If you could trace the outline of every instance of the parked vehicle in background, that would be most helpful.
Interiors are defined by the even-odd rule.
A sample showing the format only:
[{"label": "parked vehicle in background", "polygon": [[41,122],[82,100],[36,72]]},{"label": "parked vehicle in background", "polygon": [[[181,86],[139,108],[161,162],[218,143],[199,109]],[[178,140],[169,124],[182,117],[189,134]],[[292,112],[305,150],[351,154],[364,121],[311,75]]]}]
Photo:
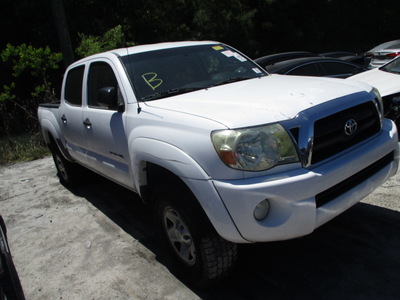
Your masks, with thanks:
[{"label": "parked vehicle in background", "polygon": [[142,200],[153,208],[161,237],[184,277],[200,285],[216,283],[232,271],[238,255],[237,243],[247,243],[285,240],[307,235],[357,203],[398,171],[399,149],[396,128],[391,120],[382,118],[382,105],[378,93],[369,85],[352,81],[294,76],[269,75],[250,59],[230,46],[212,41],[144,45],[114,50],[84,58],[68,67],[64,78],[60,103],[39,105],[38,114],[44,138],[51,150],[60,179],[65,184],[79,184],[83,166],[139,194]]},{"label": "parked vehicle in background", "polygon": [[334,51],[332,52],[320,53],[319,55],[323,57],[339,58],[342,57],[348,56],[352,56],[356,55],[355,53],[344,51]]},{"label": "parked vehicle in background", "polygon": [[359,65],[362,66],[367,67],[367,63],[365,57],[364,57],[360,55],[349,55],[351,56],[346,56],[338,57],[338,59],[348,62],[354,63]]},{"label": "parked vehicle in background", "polygon": [[304,58],[291,59],[273,64],[275,65],[266,66],[265,70],[270,73],[275,74],[291,75],[314,76],[324,77],[345,78],[364,71],[366,70],[363,66],[338,59],[323,57],[308,57]]},{"label": "parked vehicle in background", "polygon": [[358,55],[354,53],[350,52],[342,51],[337,51],[333,52],[330,52],[318,54],[323,57],[325,57],[336,58],[345,61],[361,65],[362,66],[363,66],[367,63],[365,63],[365,59],[362,55]]},{"label": "parked vehicle in background", "polygon": [[375,87],[379,90],[383,100],[384,110],[385,117],[389,118],[396,122],[399,129],[400,125],[400,118],[399,120],[400,112],[400,57],[397,58],[382,66],[350,77],[347,79],[363,82]]},{"label": "parked vehicle in background", "polygon": [[7,233],[6,227],[3,219],[0,214],[0,300],[21,300],[25,299],[24,295],[17,272],[14,265],[8,244]]},{"label": "parked vehicle in background", "polygon": [[369,60],[370,60],[369,65],[370,68],[374,68],[379,67],[385,64],[395,58],[399,56],[400,56],[400,39],[396,40],[395,40],[383,43],[371,49],[364,54],[365,58]]},{"label": "parked vehicle in background", "polygon": [[303,51],[294,51],[290,52],[285,52],[273,54],[265,56],[255,59],[255,60],[259,65],[265,69],[266,67],[274,64],[279,62],[291,59],[306,57],[312,57],[319,56],[316,54],[311,52]]}]

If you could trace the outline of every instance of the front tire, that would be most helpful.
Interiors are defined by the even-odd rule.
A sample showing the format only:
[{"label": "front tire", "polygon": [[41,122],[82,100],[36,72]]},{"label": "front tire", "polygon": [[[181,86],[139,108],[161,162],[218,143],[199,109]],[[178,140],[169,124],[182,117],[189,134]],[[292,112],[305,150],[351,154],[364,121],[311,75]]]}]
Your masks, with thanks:
[{"label": "front tire", "polygon": [[154,194],[154,202],[156,206],[156,214],[159,227],[166,245],[169,249],[175,262],[176,262],[183,277],[189,281],[200,287],[209,286],[218,282],[227,276],[233,268],[237,259],[237,245],[227,241],[218,235],[212,226],[201,207],[191,192],[182,183],[174,181],[170,181],[160,186]]}]

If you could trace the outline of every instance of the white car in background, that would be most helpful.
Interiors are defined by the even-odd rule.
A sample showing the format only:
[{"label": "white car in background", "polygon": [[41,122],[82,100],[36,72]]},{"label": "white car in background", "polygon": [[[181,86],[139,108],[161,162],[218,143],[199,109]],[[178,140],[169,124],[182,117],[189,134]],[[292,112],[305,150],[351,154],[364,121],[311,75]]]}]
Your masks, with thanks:
[{"label": "white car in background", "polygon": [[387,42],[386,42],[375,47],[365,53],[364,56],[368,59],[370,59],[369,67],[374,68],[379,67],[387,63],[393,59],[399,56],[400,56],[400,38],[399,40],[395,40]]},{"label": "white car in background", "polygon": [[361,73],[355,75],[348,78],[347,80],[354,80],[366,83],[378,89],[382,97],[384,107],[384,111],[385,117],[389,118],[395,121],[398,127],[400,127],[400,56],[399,57],[380,67]]}]

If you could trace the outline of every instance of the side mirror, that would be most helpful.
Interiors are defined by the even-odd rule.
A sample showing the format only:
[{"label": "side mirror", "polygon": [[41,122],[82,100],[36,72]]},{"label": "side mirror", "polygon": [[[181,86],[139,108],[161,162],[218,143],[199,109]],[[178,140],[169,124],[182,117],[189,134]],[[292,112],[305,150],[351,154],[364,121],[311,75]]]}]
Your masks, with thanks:
[{"label": "side mirror", "polygon": [[106,87],[99,89],[97,95],[97,101],[100,106],[105,107],[106,107],[111,110],[116,110],[120,112],[124,110],[124,106],[122,103],[122,105],[118,103],[118,96],[117,89],[114,87]]}]

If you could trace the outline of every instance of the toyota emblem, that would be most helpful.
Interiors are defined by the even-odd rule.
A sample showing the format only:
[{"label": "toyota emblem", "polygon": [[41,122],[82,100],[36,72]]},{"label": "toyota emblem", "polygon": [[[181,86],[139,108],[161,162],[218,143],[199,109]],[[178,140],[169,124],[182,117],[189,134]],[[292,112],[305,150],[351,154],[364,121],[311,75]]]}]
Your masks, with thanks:
[{"label": "toyota emblem", "polygon": [[358,127],[357,122],[353,119],[351,119],[346,122],[344,127],[344,131],[346,135],[351,136],[356,132]]}]

